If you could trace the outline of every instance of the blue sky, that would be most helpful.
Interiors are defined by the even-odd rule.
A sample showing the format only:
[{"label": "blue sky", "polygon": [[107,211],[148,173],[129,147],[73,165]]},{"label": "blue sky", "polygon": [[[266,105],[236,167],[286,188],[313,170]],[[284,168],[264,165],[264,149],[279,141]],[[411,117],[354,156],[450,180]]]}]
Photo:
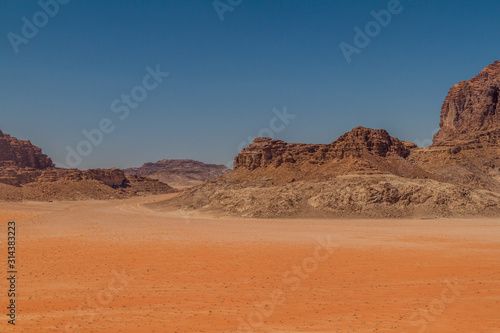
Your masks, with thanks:
[{"label": "blue sky", "polygon": [[[440,108],[449,88],[459,81],[469,79],[495,60],[500,60],[500,45],[498,41],[500,2],[493,0],[480,2],[453,0],[431,1],[401,0],[398,14],[391,14],[391,21],[371,38],[371,42],[347,62],[339,46],[343,42],[354,45],[355,26],[364,31],[366,24],[374,20],[371,11],[387,10],[390,1],[300,1],[220,0],[224,4],[233,3],[232,11],[224,11],[222,22],[211,1],[121,1],[73,0],[59,6],[59,10],[53,17],[36,14],[43,9],[37,1],[6,0],[0,2],[0,110],[0,130],[22,139],[29,139],[57,162],[66,165],[67,147],[74,149],[86,138],[81,131],[97,128],[102,119],[109,119],[114,129],[77,164],[79,168],[138,166],[145,162],[168,158],[190,158],[206,162],[225,164],[232,161],[241,146],[270,126],[275,109],[297,115],[284,126],[275,120],[274,138],[291,142],[328,143],[358,125],[387,129],[390,134],[404,140],[425,144],[438,126]],[[111,109],[112,102],[141,85],[148,72],[145,67],[155,68],[169,73],[122,121]],[[17,54],[10,39],[15,34],[23,38],[23,18],[40,23],[38,33],[17,45]],[[46,4],[56,0],[41,0]]]}]

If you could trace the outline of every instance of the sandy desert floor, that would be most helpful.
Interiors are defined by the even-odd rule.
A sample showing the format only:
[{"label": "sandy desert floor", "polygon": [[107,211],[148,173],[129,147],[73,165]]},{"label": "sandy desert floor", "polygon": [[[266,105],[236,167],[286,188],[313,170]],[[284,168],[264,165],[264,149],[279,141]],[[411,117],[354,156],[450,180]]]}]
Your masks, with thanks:
[{"label": "sandy desert floor", "polygon": [[7,324],[7,280],[2,278],[0,284],[0,304],[4,312],[0,324],[0,332],[373,332],[477,332],[500,333],[500,220],[249,220],[220,217],[196,217],[181,213],[161,213],[149,210],[142,204],[159,198],[149,197],[121,201],[37,203],[0,203],[0,219],[4,231],[0,238],[2,273],[7,276],[7,220],[17,221],[18,298],[16,327]]}]

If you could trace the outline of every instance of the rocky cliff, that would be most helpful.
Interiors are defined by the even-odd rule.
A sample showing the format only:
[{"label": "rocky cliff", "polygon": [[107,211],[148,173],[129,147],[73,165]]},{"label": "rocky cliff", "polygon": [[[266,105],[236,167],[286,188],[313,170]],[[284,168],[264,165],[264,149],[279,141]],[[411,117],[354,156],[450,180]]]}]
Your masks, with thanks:
[{"label": "rocky cliff", "polygon": [[442,106],[440,120],[440,130],[435,134],[433,145],[437,146],[454,144],[464,141],[482,139],[481,141],[495,144],[500,142],[498,139],[500,135],[500,61],[497,61],[488,66],[476,76],[468,81],[462,81],[452,87],[449,92]]},{"label": "rocky cliff", "polygon": [[413,149],[418,148],[415,144],[402,141],[389,135],[387,131],[380,129],[372,129],[361,127],[357,127],[328,144],[315,144],[287,143],[283,141],[266,138],[257,138],[249,147],[242,150],[235,159],[234,170],[226,176],[242,180],[265,181],[272,183],[283,183],[300,180],[324,180],[341,175],[352,174],[390,174],[412,178],[429,178],[430,175],[407,159]]},{"label": "rocky cliff", "polygon": [[47,155],[43,154],[40,148],[35,146],[29,141],[20,140],[0,131],[0,167],[8,166],[15,167],[25,168],[25,167],[37,169],[44,169],[54,167],[54,163],[52,161]]},{"label": "rocky cliff", "polygon": [[312,164],[320,164],[335,160],[340,160],[348,158],[361,158],[369,154],[380,157],[398,156],[404,158],[410,154],[410,148],[416,148],[415,144],[404,142],[396,138],[391,137],[387,131],[381,129],[377,130],[361,127],[357,127],[349,132],[344,134],[331,144],[306,144],[288,143],[278,140],[274,140],[270,138],[256,138],[250,146],[242,150],[235,159],[234,170],[242,168],[252,170],[263,167],[271,166],[278,167],[284,163],[299,163],[306,162]]}]

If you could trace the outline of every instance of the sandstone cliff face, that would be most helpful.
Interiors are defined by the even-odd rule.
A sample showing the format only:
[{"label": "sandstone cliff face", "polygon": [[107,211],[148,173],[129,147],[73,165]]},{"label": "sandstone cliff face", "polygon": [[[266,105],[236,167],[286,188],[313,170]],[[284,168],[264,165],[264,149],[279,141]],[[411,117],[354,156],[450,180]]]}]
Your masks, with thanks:
[{"label": "sandstone cliff face", "polygon": [[7,166],[18,167],[25,168],[25,167],[37,169],[44,169],[54,167],[54,163],[52,161],[47,155],[43,154],[41,148],[32,145],[30,141],[19,140],[10,136],[0,131],[0,167]]},{"label": "sandstone cliff face", "polygon": [[407,160],[412,150],[418,147],[414,144],[405,142],[391,136],[384,130],[377,130],[361,127],[357,127],[329,144],[307,144],[287,143],[283,141],[266,138],[258,138],[247,148],[242,150],[235,160],[233,172],[228,173],[226,178],[237,178],[241,180],[264,181],[275,183],[284,183],[292,181],[320,179],[324,180],[341,175],[352,174],[393,174],[399,176],[413,178],[430,178],[427,173]]},{"label": "sandstone cliff face", "polygon": [[435,134],[433,145],[435,146],[455,144],[458,141],[464,141],[477,139],[478,135],[494,136],[494,143],[498,143],[497,139],[500,135],[500,61],[497,61],[486,67],[480,74],[468,81],[463,81],[453,86],[450,90],[442,106],[440,122],[440,130]]},{"label": "sandstone cliff face", "polygon": [[416,145],[402,141],[389,135],[387,131],[381,129],[377,130],[361,127],[357,127],[349,132],[344,134],[331,144],[305,144],[289,143],[279,140],[274,140],[270,138],[256,138],[252,144],[247,148],[242,150],[235,159],[234,170],[242,168],[252,170],[263,167],[271,166],[278,167],[284,163],[295,163],[306,162],[312,164],[321,164],[329,161],[345,159],[349,157],[356,158],[361,158],[369,154],[380,157],[398,156],[404,158],[410,154],[410,149],[416,147]]}]

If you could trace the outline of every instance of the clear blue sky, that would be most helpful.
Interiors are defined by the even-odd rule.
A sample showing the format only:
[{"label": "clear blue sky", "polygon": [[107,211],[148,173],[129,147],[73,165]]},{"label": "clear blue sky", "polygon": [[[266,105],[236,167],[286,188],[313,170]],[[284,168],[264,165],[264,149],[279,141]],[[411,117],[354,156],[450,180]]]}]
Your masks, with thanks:
[{"label": "clear blue sky", "polygon": [[[357,125],[387,129],[390,134],[404,140],[425,143],[438,125],[441,104],[451,86],[461,80],[469,79],[495,60],[500,60],[499,21],[500,2],[496,0],[475,1],[445,0],[435,1],[401,0],[401,13],[392,15],[392,21],[347,63],[339,46],[342,41],[353,45],[356,26],[363,29],[373,18],[369,12],[386,9],[390,1],[264,0],[244,0],[220,19],[211,1],[131,1],[73,0],[61,7],[35,35],[19,45],[17,54],[8,38],[10,32],[22,37],[23,17],[33,24],[33,14],[42,26],[44,15],[35,15],[42,9],[37,1],[3,0],[0,4],[0,130],[22,139],[29,139],[57,162],[65,163],[67,145],[74,148],[85,138],[81,131],[98,127],[101,120],[108,117],[116,128],[78,165],[81,169],[97,167],[130,167],[165,158],[190,158],[206,162],[226,164],[237,154],[240,144],[269,125],[275,108],[297,115],[282,131],[274,133],[275,138],[291,142],[328,143]],[[157,64],[169,75],[122,121],[110,108],[111,103],[142,83],[148,65],[154,69]]]}]

